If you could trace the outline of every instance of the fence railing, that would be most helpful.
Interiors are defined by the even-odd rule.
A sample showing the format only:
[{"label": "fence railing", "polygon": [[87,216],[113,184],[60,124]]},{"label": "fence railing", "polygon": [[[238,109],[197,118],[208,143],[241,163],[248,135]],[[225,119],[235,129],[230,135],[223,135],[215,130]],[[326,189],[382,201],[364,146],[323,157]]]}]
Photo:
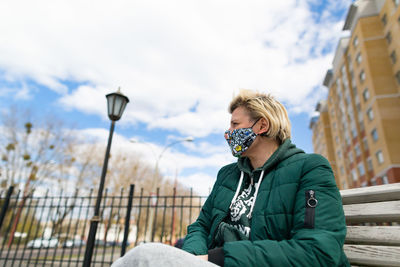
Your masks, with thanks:
[{"label": "fence railing", "polygon": [[[21,191],[13,192],[13,187],[0,193],[0,266],[41,266],[51,264],[51,266],[81,266],[83,262],[90,220],[93,215],[96,195],[91,191],[85,196],[80,195],[68,196],[63,194],[55,195],[48,191],[42,195],[36,194],[23,195]],[[130,187],[131,192],[122,189],[118,194],[110,195],[106,189],[102,200],[100,221],[97,231],[91,266],[108,266],[119,257],[124,254],[127,248],[133,247],[143,242],[161,242],[173,245],[178,240],[186,235],[186,227],[196,219],[206,196],[195,196],[192,191],[187,195],[177,195],[175,188],[173,195],[160,195],[158,189],[156,195],[145,195],[143,188],[134,193],[134,186]],[[149,225],[149,212],[154,212],[153,224]]]}]

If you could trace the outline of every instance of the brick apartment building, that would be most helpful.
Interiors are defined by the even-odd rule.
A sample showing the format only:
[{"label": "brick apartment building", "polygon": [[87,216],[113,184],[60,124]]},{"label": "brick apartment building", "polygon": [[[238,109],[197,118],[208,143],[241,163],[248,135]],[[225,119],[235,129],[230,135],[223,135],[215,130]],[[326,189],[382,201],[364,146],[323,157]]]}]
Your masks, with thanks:
[{"label": "brick apartment building", "polygon": [[400,15],[399,0],[356,0],[349,8],[343,30],[349,31],[349,37],[343,38],[338,43],[331,69],[327,71],[323,84],[328,88],[328,98],[318,103],[316,109],[320,115],[312,118],[310,124],[313,134],[313,143],[314,151],[326,157],[330,162],[334,171],[337,184],[340,189],[359,187],[382,184],[400,182]]}]

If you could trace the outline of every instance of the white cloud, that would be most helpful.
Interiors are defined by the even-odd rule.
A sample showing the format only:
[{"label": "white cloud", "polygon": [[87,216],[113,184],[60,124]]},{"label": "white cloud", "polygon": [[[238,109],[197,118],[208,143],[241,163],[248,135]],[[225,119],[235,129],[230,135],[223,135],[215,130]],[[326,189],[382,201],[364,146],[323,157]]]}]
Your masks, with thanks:
[{"label": "white cloud", "polygon": [[[177,174],[180,182],[186,186],[194,188],[193,190],[204,195],[208,195],[208,188],[212,185],[215,180],[218,169],[225,165],[230,163],[234,160],[229,151],[228,147],[225,143],[220,146],[212,145],[206,142],[195,143],[184,143],[187,149],[185,153],[180,151],[177,146],[173,146],[165,150],[165,146],[160,146],[150,142],[143,142],[136,138],[136,142],[132,142],[128,139],[121,135],[114,133],[113,142],[111,150],[111,154],[118,152],[123,153],[128,153],[137,155],[141,158],[142,162],[155,167],[157,161],[161,173],[168,179],[174,179]],[[78,130],[76,132],[76,136],[80,136],[84,140],[94,140],[105,147],[109,132],[105,129],[95,129]],[[192,169],[191,174],[183,176],[180,173],[184,173],[185,169]],[[199,178],[198,182],[193,182],[195,178]],[[198,149],[199,153],[192,153]]]},{"label": "white cloud", "polygon": [[98,114],[103,116],[103,117],[107,116],[107,111],[105,107],[107,106],[107,101],[105,95],[109,92],[104,88],[95,88],[87,85],[78,87],[75,91],[70,94],[66,95],[58,101],[68,109],[72,109],[74,108],[79,110],[82,112],[89,114]]},{"label": "white cloud", "polygon": [[[21,82],[23,83],[18,87],[14,87],[0,86],[0,98],[2,97],[7,98],[5,97],[10,97],[16,100],[29,100],[33,98],[33,93],[38,90],[33,87],[28,86],[25,82]],[[0,79],[1,81],[1,77],[0,75]]]},{"label": "white cloud", "polygon": [[179,182],[188,188],[193,188],[193,191],[198,194],[202,196],[208,196],[216,180],[216,176],[211,176],[205,173],[198,173],[185,177],[180,177]]},{"label": "white cloud", "polygon": [[[229,125],[228,104],[237,88],[248,88],[270,92],[280,100],[284,101],[291,113],[314,113],[315,105],[326,93],[321,85],[326,71],[331,65],[338,38],[342,35],[343,17],[339,20],[336,13],[348,7],[352,0],[329,0],[319,15],[319,22],[314,21],[315,15],[308,4],[321,4],[317,0],[253,1],[226,0],[218,1],[149,0],[145,1],[116,0],[112,2],[103,0],[93,2],[76,0],[60,1],[45,0],[31,1],[16,1],[6,0],[0,2],[0,81],[19,84],[15,89],[0,87],[0,98],[14,93],[15,98],[26,99],[38,93],[40,89],[31,86],[29,81],[46,86],[60,95],[59,102],[65,108],[100,116],[107,121],[105,94],[122,87],[122,92],[129,97],[130,102],[119,124],[128,125],[143,123],[150,129],[161,129],[174,131],[178,136],[206,137],[212,133],[222,134]],[[179,178],[182,183],[205,195],[214,182],[216,173],[220,167],[234,161],[224,140],[219,144],[204,142],[184,143],[166,150],[158,164],[164,176],[174,177],[176,173],[184,173],[184,177]],[[155,166],[158,157],[165,147],[155,143],[131,143],[127,137],[114,132],[112,151],[124,151],[138,155],[151,166]],[[108,129],[94,129],[77,130],[77,137],[94,139],[105,146],[108,138]],[[79,84],[76,88],[67,88],[68,80]]]},{"label": "white cloud", "polygon": [[[123,123],[145,122],[149,128],[163,128],[194,136],[204,136],[225,130],[228,115],[225,109],[236,88],[249,88],[269,91],[289,105],[291,111],[312,113],[316,100],[309,95],[321,95],[322,88],[312,89],[321,84],[326,69],[331,66],[332,50],[324,56],[323,49],[336,44],[342,24],[332,13],[350,4],[351,0],[331,1],[322,15],[320,23],[315,23],[308,5],[310,1],[229,1],[213,1],[209,0],[198,2],[174,0],[170,1],[97,1],[93,3],[75,0],[63,1],[8,1],[0,2],[0,31],[4,41],[0,42],[0,68],[9,79],[29,79],[49,87],[61,95],[60,101],[65,107],[104,117],[105,94],[121,86],[123,91],[131,100],[124,115]],[[70,91],[63,82],[69,80],[86,84]]]}]

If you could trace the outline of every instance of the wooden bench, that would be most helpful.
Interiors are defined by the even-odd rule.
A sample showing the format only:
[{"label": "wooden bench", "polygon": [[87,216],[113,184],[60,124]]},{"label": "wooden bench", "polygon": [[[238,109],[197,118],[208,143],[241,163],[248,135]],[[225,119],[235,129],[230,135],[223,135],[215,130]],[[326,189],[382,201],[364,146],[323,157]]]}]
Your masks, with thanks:
[{"label": "wooden bench", "polygon": [[400,183],[360,188],[341,190],[342,197],[347,226],[347,235],[345,243],[344,250],[352,266],[400,266]]}]

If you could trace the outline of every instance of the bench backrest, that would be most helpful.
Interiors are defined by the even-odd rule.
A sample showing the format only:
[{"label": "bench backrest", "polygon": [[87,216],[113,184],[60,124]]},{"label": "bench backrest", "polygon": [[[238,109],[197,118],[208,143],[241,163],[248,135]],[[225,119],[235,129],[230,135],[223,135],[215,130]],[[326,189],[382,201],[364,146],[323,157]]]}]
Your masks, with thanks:
[{"label": "bench backrest", "polygon": [[344,248],[346,254],[349,260],[352,265],[385,266],[400,266],[400,183],[360,188],[341,190],[343,205],[346,218],[347,228],[347,235]]}]

